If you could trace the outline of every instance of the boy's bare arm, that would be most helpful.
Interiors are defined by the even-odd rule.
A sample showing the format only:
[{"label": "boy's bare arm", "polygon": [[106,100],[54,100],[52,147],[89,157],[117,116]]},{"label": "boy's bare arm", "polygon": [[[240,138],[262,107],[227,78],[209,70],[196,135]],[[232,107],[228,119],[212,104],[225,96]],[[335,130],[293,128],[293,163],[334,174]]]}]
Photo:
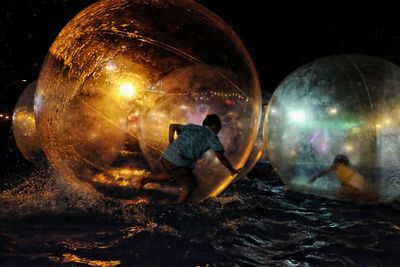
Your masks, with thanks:
[{"label": "boy's bare arm", "polygon": [[327,174],[332,171],[332,167],[321,171],[312,177],[310,178],[309,183],[312,183],[319,178]]},{"label": "boy's bare arm", "polygon": [[179,124],[170,124],[169,127],[169,144],[171,144],[172,143],[174,139],[174,135],[175,131],[177,131],[179,135],[179,128],[183,125]]},{"label": "boy's bare arm", "polygon": [[223,153],[224,152],[215,152],[217,157],[222,164],[230,171],[232,175],[238,174],[239,172],[239,170],[235,169],[231,164],[228,159],[227,159]]}]

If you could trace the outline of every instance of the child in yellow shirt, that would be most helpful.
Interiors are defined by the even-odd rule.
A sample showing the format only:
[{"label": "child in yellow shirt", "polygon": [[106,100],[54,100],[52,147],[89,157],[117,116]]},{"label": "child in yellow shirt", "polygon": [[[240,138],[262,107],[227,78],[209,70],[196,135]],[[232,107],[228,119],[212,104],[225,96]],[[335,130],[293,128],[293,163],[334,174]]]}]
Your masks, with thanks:
[{"label": "child in yellow shirt", "polygon": [[378,198],[371,192],[370,192],[366,186],[365,180],[361,174],[355,169],[351,167],[349,159],[344,154],[340,154],[335,157],[332,165],[327,169],[321,171],[317,174],[312,177],[309,181],[311,183],[317,179],[329,173],[334,173],[337,178],[341,184],[341,189],[340,187],[338,194],[350,197],[355,200],[359,200],[372,201]]}]

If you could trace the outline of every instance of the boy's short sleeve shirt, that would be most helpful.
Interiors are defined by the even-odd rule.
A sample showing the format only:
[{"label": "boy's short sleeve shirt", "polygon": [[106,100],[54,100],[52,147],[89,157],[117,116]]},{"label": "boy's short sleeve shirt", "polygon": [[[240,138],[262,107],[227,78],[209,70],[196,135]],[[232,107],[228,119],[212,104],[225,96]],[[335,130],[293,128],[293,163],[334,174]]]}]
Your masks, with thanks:
[{"label": "boy's short sleeve shirt", "polygon": [[192,124],[188,124],[183,126],[179,130],[180,132],[178,136],[169,146],[166,150],[163,155],[164,158],[172,163],[177,166],[193,167],[195,162],[208,150],[210,149],[217,152],[223,152],[224,150],[223,146],[220,141],[217,135],[207,126],[203,126]]}]

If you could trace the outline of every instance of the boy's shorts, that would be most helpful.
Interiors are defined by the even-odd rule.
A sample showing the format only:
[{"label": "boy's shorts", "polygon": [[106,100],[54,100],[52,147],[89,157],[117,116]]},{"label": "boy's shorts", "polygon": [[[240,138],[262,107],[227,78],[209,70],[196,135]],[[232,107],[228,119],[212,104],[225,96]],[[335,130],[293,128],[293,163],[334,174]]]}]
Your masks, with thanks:
[{"label": "boy's shorts", "polygon": [[173,164],[167,160],[163,158],[161,160],[163,166],[167,173],[177,180],[184,187],[191,189],[195,188],[197,184],[196,177],[193,172],[193,169],[191,168],[177,166]]}]

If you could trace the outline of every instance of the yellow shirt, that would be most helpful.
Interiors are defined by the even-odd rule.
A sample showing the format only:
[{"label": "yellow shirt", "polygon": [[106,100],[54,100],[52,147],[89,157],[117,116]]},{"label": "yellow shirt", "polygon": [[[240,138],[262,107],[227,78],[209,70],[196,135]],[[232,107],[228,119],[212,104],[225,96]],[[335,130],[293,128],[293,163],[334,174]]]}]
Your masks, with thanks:
[{"label": "yellow shirt", "polygon": [[358,189],[363,190],[364,188],[364,178],[354,169],[348,166],[341,164],[336,164],[333,170],[334,170],[335,174],[340,182],[345,185],[349,185],[357,188]]}]

